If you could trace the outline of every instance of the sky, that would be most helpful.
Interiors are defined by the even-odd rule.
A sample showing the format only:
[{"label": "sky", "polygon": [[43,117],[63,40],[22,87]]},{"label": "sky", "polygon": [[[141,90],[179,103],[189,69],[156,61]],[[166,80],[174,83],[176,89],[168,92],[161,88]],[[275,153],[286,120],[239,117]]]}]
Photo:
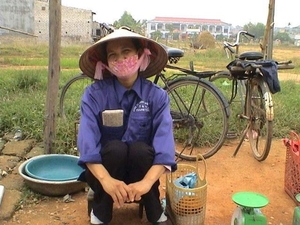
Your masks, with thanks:
[{"label": "sky", "polygon": [[[261,23],[266,24],[268,15],[269,0],[185,0],[120,0],[116,1],[112,0],[61,0],[61,4],[64,6],[86,9],[91,10],[96,13],[94,20],[103,23],[112,23],[117,20],[119,20],[126,10],[136,21],[141,20],[151,20],[157,17],[181,17],[190,18],[213,19],[219,19],[223,22],[231,24],[234,26],[238,25],[242,26],[250,22],[254,24]],[[275,0],[275,18],[274,16],[275,27],[285,27],[289,25],[292,27],[300,25],[300,17],[295,15],[299,14],[300,2],[299,0]]]}]

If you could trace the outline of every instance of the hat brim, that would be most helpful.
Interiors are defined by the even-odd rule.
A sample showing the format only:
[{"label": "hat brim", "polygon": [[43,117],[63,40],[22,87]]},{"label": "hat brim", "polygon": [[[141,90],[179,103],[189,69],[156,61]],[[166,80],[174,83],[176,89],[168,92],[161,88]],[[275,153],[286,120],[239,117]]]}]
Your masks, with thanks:
[{"label": "hat brim", "polygon": [[[123,38],[130,38],[139,39],[142,44],[143,48],[147,48],[150,50],[151,54],[150,58],[151,60],[148,66],[145,71],[140,71],[139,75],[147,78],[152,76],[158,73],[163,70],[163,69],[167,63],[168,58],[167,53],[164,47],[158,43],[154,41],[136,33],[129,31],[125,29],[118,29],[104,37],[88,48],[84,51],[79,60],[79,66],[83,73],[92,78],[94,78],[95,70],[96,65],[98,61],[102,61],[102,63],[106,53],[106,43],[111,40]],[[104,78],[109,75],[107,70],[104,74]]]}]

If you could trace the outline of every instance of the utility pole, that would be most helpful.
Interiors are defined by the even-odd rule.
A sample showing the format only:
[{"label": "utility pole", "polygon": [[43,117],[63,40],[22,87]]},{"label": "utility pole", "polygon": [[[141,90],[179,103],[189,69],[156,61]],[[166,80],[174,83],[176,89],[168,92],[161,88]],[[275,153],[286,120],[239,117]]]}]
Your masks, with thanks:
[{"label": "utility pole", "polygon": [[275,0],[271,0],[270,3],[271,7],[270,5],[270,12],[268,12],[272,15],[270,15],[271,19],[270,24],[270,30],[268,38],[269,38],[268,42],[267,55],[267,59],[272,59],[273,55],[273,45],[274,33],[274,29],[275,23],[274,25],[275,8]]},{"label": "utility pole", "polygon": [[264,59],[272,59],[273,45],[273,41],[274,25],[275,7],[275,0],[269,0],[269,6],[267,22],[265,28],[265,30],[263,42],[261,46],[261,49],[264,56]]},{"label": "utility pole", "polygon": [[60,57],[61,35],[61,0],[49,0],[49,54],[48,77],[47,93],[46,97],[44,125],[44,141],[45,153],[48,154],[53,152],[53,143],[55,139],[56,119],[56,103],[58,94],[58,90],[60,70]]}]

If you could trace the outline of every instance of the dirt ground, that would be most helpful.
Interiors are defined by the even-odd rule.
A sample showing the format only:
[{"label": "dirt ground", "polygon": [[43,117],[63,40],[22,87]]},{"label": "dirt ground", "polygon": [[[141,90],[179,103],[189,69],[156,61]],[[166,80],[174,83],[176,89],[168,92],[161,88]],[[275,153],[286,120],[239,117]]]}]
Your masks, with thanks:
[{"label": "dirt ground", "polygon": [[[262,162],[256,161],[252,155],[248,142],[244,142],[236,157],[231,157],[238,143],[237,140],[231,140],[222,147],[217,154],[206,160],[207,165],[206,169],[207,191],[207,195],[205,221],[205,225],[218,225],[231,224],[231,217],[237,205],[231,200],[232,194],[242,191],[258,192],[266,196],[269,200],[269,204],[260,210],[267,218],[268,224],[277,225],[292,225],[293,210],[297,206],[284,190],[284,177],[286,153],[286,148],[281,139],[273,140],[271,151],[268,158]],[[62,197],[47,197],[28,205],[15,212],[14,216],[9,221],[5,221],[0,224],[11,225],[17,224],[44,225],[80,225],[89,224],[89,218],[87,212],[86,192],[81,192],[71,195],[74,202],[64,203]],[[126,225],[149,224],[145,217],[145,213],[141,220],[138,215],[138,204],[127,204],[124,208],[114,210],[114,217],[111,225]],[[165,177],[161,177],[161,197],[165,196]],[[204,168],[202,163],[199,168],[203,172]]]}]

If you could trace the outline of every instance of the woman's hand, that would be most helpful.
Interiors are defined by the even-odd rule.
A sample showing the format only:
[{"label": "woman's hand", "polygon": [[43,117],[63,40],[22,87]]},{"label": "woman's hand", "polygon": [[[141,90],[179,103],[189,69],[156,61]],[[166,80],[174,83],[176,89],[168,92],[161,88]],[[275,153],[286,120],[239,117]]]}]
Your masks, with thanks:
[{"label": "woman's hand", "polygon": [[106,169],[102,164],[93,164],[87,163],[89,164],[86,164],[88,168],[98,180],[102,186],[105,192],[109,194],[112,198],[117,207],[119,208],[123,206],[125,201],[128,201],[128,199],[133,199],[133,197],[131,193],[130,188],[122,181],[112,178]]},{"label": "woman's hand", "polygon": [[141,200],[141,196],[147,193],[151,188],[153,184],[150,182],[145,181],[147,180],[143,180],[141,181],[129,184],[128,186],[130,189],[132,197],[130,199],[131,202],[135,201],[139,201]]},{"label": "woman's hand", "polygon": [[149,191],[153,185],[161,176],[166,170],[165,166],[161,165],[153,165],[149,170],[145,176],[142,180],[134,183],[129,184],[128,186],[130,189],[131,193],[133,197],[129,199],[131,200],[129,201],[139,201],[141,198],[141,196],[149,192]]},{"label": "woman's hand", "polygon": [[127,200],[128,202],[128,198],[130,191],[130,187],[127,186],[124,182],[113,178],[109,176],[110,177],[105,177],[105,178],[101,180],[101,184],[106,193],[108,193],[112,198],[114,202],[118,208],[122,207]]}]

